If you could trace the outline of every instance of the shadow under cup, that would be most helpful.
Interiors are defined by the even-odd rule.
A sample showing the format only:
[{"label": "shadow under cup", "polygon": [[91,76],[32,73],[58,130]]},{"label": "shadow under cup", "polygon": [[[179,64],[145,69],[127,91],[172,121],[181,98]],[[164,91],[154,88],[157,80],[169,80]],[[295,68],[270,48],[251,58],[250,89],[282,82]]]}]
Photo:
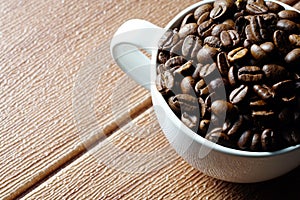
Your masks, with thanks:
[{"label": "shadow under cup", "polygon": [[[157,89],[156,84],[151,84],[151,92],[154,109],[160,125],[166,137],[171,145],[182,158],[195,168],[207,175],[215,178],[231,182],[248,183],[265,181],[283,175],[300,165],[300,144],[272,152],[254,152],[238,150],[222,146],[207,140],[197,134],[185,125],[182,122],[170,108],[165,99]],[[200,2],[191,6],[180,13],[168,23],[165,29],[168,30],[172,30],[180,25],[185,16],[186,15],[205,3],[211,3],[215,1],[209,0],[211,1]],[[158,50],[155,50],[152,56],[152,67],[157,65]],[[157,73],[155,70],[151,70],[151,77],[152,83],[155,83]],[[274,1],[288,9],[296,10],[288,6],[276,1]]]}]

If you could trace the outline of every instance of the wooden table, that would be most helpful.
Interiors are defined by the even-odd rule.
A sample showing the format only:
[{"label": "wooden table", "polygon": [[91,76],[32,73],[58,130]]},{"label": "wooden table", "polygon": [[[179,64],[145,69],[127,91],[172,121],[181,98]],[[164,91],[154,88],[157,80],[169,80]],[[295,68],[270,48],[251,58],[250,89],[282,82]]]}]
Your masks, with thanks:
[{"label": "wooden table", "polygon": [[[113,34],[122,23],[131,18],[141,18],[163,27],[174,16],[182,9],[198,1],[196,0],[185,1],[177,0],[155,1],[145,0],[53,0],[47,1],[31,0],[0,1],[0,142],[0,199],[279,199],[299,199],[300,170],[299,168],[284,176],[270,181],[254,184],[237,184],[224,182],[206,176],[191,167],[174,152],[164,137],[156,121],[148,92],[129,79],[115,64],[109,54],[109,43]],[[297,0],[292,3],[299,8],[300,4]],[[127,90],[129,95],[123,95]]]}]

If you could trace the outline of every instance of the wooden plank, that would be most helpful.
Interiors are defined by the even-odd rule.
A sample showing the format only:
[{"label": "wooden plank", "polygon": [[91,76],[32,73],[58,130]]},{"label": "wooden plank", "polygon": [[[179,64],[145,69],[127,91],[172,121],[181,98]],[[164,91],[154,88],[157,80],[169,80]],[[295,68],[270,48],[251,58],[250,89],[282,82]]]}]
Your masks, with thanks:
[{"label": "wooden plank", "polygon": [[[206,176],[191,167],[175,153],[166,140],[158,125],[152,108],[151,108],[107,139],[91,150],[34,190],[27,194],[24,199],[122,199],[263,199],[273,199],[268,197],[274,197],[273,192],[277,195],[284,189],[284,194],[289,194],[289,197],[297,197],[299,194],[295,186],[299,184],[300,169],[293,173],[282,178],[265,183],[253,184],[237,184],[220,181]],[[295,181],[294,185],[291,181]]]}]

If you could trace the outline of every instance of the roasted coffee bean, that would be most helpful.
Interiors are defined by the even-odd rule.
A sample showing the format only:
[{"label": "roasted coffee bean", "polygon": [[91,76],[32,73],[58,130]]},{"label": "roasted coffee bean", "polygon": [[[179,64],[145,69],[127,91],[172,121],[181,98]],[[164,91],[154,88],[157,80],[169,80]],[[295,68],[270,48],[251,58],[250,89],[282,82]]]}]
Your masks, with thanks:
[{"label": "roasted coffee bean", "polygon": [[249,105],[251,110],[255,111],[266,110],[268,109],[269,105],[265,100],[256,100],[254,101],[250,101]]},{"label": "roasted coffee bean", "polygon": [[238,33],[234,30],[229,30],[227,31],[222,31],[220,34],[220,39],[222,43],[222,46],[226,48],[230,48],[236,46],[240,41],[240,37]]},{"label": "roasted coffee bean", "polygon": [[182,56],[175,56],[177,57],[173,57],[168,60],[165,64],[165,68],[167,69],[174,68],[172,67],[183,65],[185,62],[185,58]]},{"label": "roasted coffee bean", "polygon": [[243,59],[247,54],[248,53],[248,49],[241,47],[237,47],[239,48],[234,49],[228,53],[228,60],[231,62],[235,62],[235,61]]},{"label": "roasted coffee bean", "polygon": [[286,79],[289,77],[289,72],[282,66],[275,64],[267,64],[263,66],[262,70],[264,73],[267,80],[267,82],[271,83],[275,83]]},{"label": "roasted coffee bean", "polygon": [[182,45],[182,55],[186,57],[190,57],[193,58],[195,57],[202,46],[202,41],[198,36],[192,35],[188,35],[184,40],[183,44]]},{"label": "roasted coffee bean", "polygon": [[199,24],[197,31],[201,38],[204,38],[210,35],[212,30],[214,26],[213,27],[214,21],[211,19],[208,20],[203,22],[204,23]]},{"label": "roasted coffee bean", "polygon": [[275,45],[279,51],[280,53],[285,54],[289,51],[289,45],[290,45],[289,41],[288,36],[284,31],[280,30],[276,30],[273,35],[273,40]]},{"label": "roasted coffee bean", "polygon": [[206,135],[210,124],[210,120],[206,119],[204,119],[200,121],[199,126],[199,133],[201,136],[205,136]]},{"label": "roasted coffee bean", "polygon": [[208,95],[209,94],[209,90],[204,80],[205,79],[202,79],[198,81],[195,85],[195,91],[198,95],[199,93],[200,98],[202,96]]},{"label": "roasted coffee bean", "polygon": [[214,6],[210,13],[210,18],[214,19],[215,20],[219,19],[226,16],[226,15],[232,11],[235,5],[234,6],[234,1],[228,0],[217,0],[214,2]]},{"label": "roasted coffee bean", "polygon": [[218,54],[217,57],[217,66],[221,75],[224,77],[228,76],[228,72],[230,67],[230,65],[228,61],[227,56],[225,52],[222,52]]},{"label": "roasted coffee bean", "polygon": [[213,6],[210,4],[206,4],[199,6],[194,12],[194,16],[196,21],[198,20],[200,16],[207,12],[210,12],[212,10]]},{"label": "roasted coffee bean", "polygon": [[289,33],[297,33],[299,32],[299,28],[298,24],[290,20],[286,19],[282,19],[278,21],[276,25],[278,29],[285,31]]},{"label": "roasted coffee bean", "polygon": [[299,47],[300,47],[300,35],[295,34],[291,34],[290,36],[289,34],[289,40],[292,46]]},{"label": "roasted coffee bean", "polygon": [[173,74],[176,75],[178,74],[182,76],[188,76],[192,74],[194,70],[193,61],[189,61],[184,64],[180,66],[173,71]]},{"label": "roasted coffee bean", "polygon": [[271,88],[267,87],[269,86],[263,85],[254,85],[253,88],[254,92],[260,97],[264,100],[268,100],[272,98],[273,98],[273,93],[271,92]]},{"label": "roasted coffee bean", "polygon": [[191,23],[195,23],[196,22],[194,16],[194,14],[192,13],[190,13],[186,15],[183,20],[180,27],[181,27],[181,28],[187,24]]},{"label": "roasted coffee bean", "polygon": [[253,44],[251,47],[250,51],[252,56],[253,56],[254,59],[258,60],[262,60],[266,58],[267,57],[267,53],[259,46],[257,44]]},{"label": "roasted coffee bean", "polygon": [[209,36],[205,38],[203,43],[205,44],[203,45],[208,45],[208,46],[216,48],[220,48],[222,45],[222,44],[219,38],[215,36]]},{"label": "roasted coffee bean", "polygon": [[169,71],[165,71],[158,76],[159,78],[156,82],[156,86],[158,87],[159,91],[163,91],[162,90],[166,89],[166,88],[171,90],[174,86],[175,81],[174,78],[173,74]]},{"label": "roasted coffee bean", "polygon": [[219,51],[219,49],[217,48],[211,47],[207,45],[204,46],[204,47],[200,49],[197,55],[198,62],[204,64],[210,63],[209,64],[213,63],[214,60],[216,56]]},{"label": "roasted coffee bean", "polygon": [[239,115],[238,119],[235,121],[227,132],[227,135],[231,137],[238,135],[244,128],[244,117],[241,115]]},{"label": "roasted coffee bean", "polygon": [[233,30],[234,28],[235,27],[230,24],[226,24],[222,23],[224,24],[219,24],[215,26],[212,30],[211,35],[214,36],[219,37],[222,31]]},{"label": "roasted coffee bean", "polygon": [[167,63],[166,62],[169,58],[169,56],[167,55],[168,54],[162,51],[160,53],[159,51],[158,60],[159,62],[165,64],[163,63]]},{"label": "roasted coffee bean", "polygon": [[280,100],[285,103],[289,103],[297,101],[296,100],[296,96],[294,88],[295,87],[295,83],[291,80],[286,80],[275,84],[272,87],[272,92],[274,93],[274,97]]},{"label": "roasted coffee bean", "polygon": [[[300,48],[295,48],[297,49],[294,49],[287,54],[285,58],[286,63],[292,64],[296,64],[299,65],[300,59]],[[298,67],[300,66],[295,66]]]},{"label": "roasted coffee bean", "polygon": [[206,139],[214,143],[220,144],[220,145],[228,147],[232,146],[231,142],[228,136],[224,133],[222,131],[220,128],[216,128],[214,129],[209,133],[205,136]]},{"label": "roasted coffee bean", "polygon": [[263,73],[261,69],[259,67],[255,66],[244,66],[238,70],[238,79],[243,82],[248,83],[256,83],[262,80],[263,78]]},{"label": "roasted coffee bean", "polygon": [[283,129],[285,130],[280,130],[282,131],[282,135],[287,144],[287,146],[291,146],[296,145],[300,143],[300,134],[297,132],[300,130],[290,129]]},{"label": "roasted coffee bean", "polygon": [[[171,31],[167,31],[160,41],[157,57],[157,71],[156,86],[173,111],[184,124],[199,135],[226,147],[249,151],[273,151],[293,145],[300,144],[300,69],[298,65],[300,61],[300,25],[299,13],[285,10],[282,6],[276,3],[262,0],[218,0],[213,3],[206,4],[197,8],[193,13],[186,14]],[[207,133],[212,126],[213,130]]]},{"label": "roasted coffee bean", "polygon": [[276,135],[274,131],[270,129],[266,129],[262,132],[261,139],[262,149],[265,151],[272,151],[276,149],[278,144],[277,143],[277,139]]},{"label": "roasted coffee bean", "polygon": [[284,10],[284,7],[274,2],[272,2],[268,1],[267,3],[266,1],[266,5],[268,8],[269,12],[276,13],[280,12],[280,11]]},{"label": "roasted coffee bean", "polygon": [[253,132],[251,130],[247,130],[245,131],[244,131],[238,140],[237,144],[239,148],[243,150],[250,149],[250,147],[253,137]]},{"label": "roasted coffee bean", "polygon": [[227,91],[229,83],[228,83],[227,79],[219,77],[220,78],[216,78],[217,76],[216,77],[215,75],[215,79],[211,80],[208,85],[209,92],[211,93],[215,93],[217,95],[213,96],[216,98],[218,95],[218,98],[224,99],[226,97],[226,93],[225,92]]},{"label": "roasted coffee bean", "polygon": [[232,116],[236,111],[234,105],[226,101],[222,100],[217,100],[213,102],[212,101],[211,110],[216,116],[222,116],[220,117],[228,116]]},{"label": "roasted coffee bean", "polygon": [[159,41],[158,43],[159,49],[166,50],[170,49],[171,47],[177,43],[180,39],[180,38],[177,32],[175,31],[170,30],[168,31],[167,31]]},{"label": "roasted coffee bean", "polygon": [[199,100],[195,97],[191,95],[187,94],[178,94],[169,98],[168,103],[172,110],[177,113],[182,113],[184,112],[193,113],[198,110],[199,110],[198,101]]},{"label": "roasted coffee bean", "polygon": [[300,13],[292,10],[283,10],[279,12],[278,15],[281,19],[287,19],[295,22],[299,22],[300,18]]},{"label": "roasted coffee bean", "polygon": [[206,12],[202,14],[197,21],[197,25],[199,25],[206,21],[207,21],[211,18],[209,18],[210,12]]},{"label": "roasted coffee bean", "polygon": [[189,128],[193,130],[197,130],[198,122],[199,119],[198,118],[196,115],[192,115],[185,112],[181,115],[181,121]]},{"label": "roasted coffee bean", "polygon": [[206,79],[204,80],[208,82],[210,81],[216,77],[217,75],[217,67],[215,63],[211,64],[207,64],[205,65],[200,69],[199,74],[200,78]]},{"label": "roasted coffee bean", "polygon": [[236,73],[237,75],[237,71],[236,67],[232,66],[229,68],[228,76],[228,80],[231,86],[235,86],[237,83],[237,78]]},{"label": "roasted coffee bean", "polygon": [[264,5],[263,1],[262,3],[256,2],[248,2],[246,6],[246,11],[251,14],[262,14],[268,12],[268,7],[265,5]]},{"label": "roasted coffee bean", "polygon": [[241,86],[233,90],[230,94],[229,99],[232,104],[238,104],[246,99],[247,93],[248,95],[248,90],[249,90],[248,86],[244,85],[239,85]]},{"label": "roasted coffee bean", "polygon": [[198,25],[195,23],[190,23],[185,25],[178,31],[178,34],[180,38],[185,38],[186,36],[195,34],[197,31]]},{"label": "roasted coffee bean", "polygon": [[180,85],[182,93],[187,94],[192,94],[194,91],[194,89],[193,89],[195,85],[196,84],[194,79],[190,76],[185,76],[187,77],[183,78]]}]

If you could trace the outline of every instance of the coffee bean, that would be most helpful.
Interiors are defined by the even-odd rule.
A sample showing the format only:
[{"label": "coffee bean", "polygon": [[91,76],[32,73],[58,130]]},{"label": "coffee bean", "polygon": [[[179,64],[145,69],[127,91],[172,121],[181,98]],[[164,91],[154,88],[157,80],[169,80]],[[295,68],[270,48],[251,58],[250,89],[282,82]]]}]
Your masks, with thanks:
[{"label": "coffee bean", "polygon": [[177,32],[170,30],[166,32],[159,41],[158,43],[159,49],[166,50],[170,49],[171,47],[177,43],[180,39],[180,38]]},{"label": "coffee bean", "polygon": [[280,30],[276,30],[273,35],[273,40],[275,45],[279,51],[280,53],[285,54],[289,51],[289,45],[290,45],[289,41],[288,36],[284,31]]},{"label": "coffee bean", "polygon": [[228,53],[228,59],[230,62],[234,62],[243,58],[247,55],[248,51],[248,49],[241,47],[237,47],[239,48],[234,49]]},{"label": "coffee bean", "polygon": [[216,128],[214,129],[205,136],[206,139],[214,143],[215,143],[219,144],[223,146],[230,147],[232,146],[232,144],[229,138],[226,134],[222,132],[221,128]]},{"label": "coffee bean", "polygon": [[261,69],[259,67],[255,66],[244,66],[238,70],[238,79],[243,82],[250,83],[256,83],[262,80],[263,78],[263,73]]},{"label": "coffee bean", "polygon": [[181,28],[187,24],[191,23],[195,23],[196,22],[194,16],[194,14],[192,13],[190,13],[186,15],[183,20],[180,27],[181,27]]},{"label": "coffee bean", "polygon": [[230,48],[236,46],[238,43],[239,45],[240,39],[239,34],[234,30],[230,30],[226,31],[222,31],[220,34],[220,39],[222,43],[222,46],[226,48]]},{"label": "coffee bean", "polygon": [[227,135],[231,137],[235,136],[239,134],[240,134],[240,133],[244,127],[244,119],[242,115],[239,115],[238,119],[232,124],[231,128],[227,131]]},{"label": "coffee bean", "polygon": [[190,57],[193,58],[195,57],[202,46],[202,42],[200,38],[198,36],[192,35],[188,35],[184,40],[183,44],[182,45],[182,55],[186,57]]},{"label": "coffee bean", "polygon": [[232,104],[238,104],[243,101],[244,101],[248,93],[248,86],[244,85],[239,85],[241,86],[233,90],[230,94],[229,99]]},{"label": "coffee bean", "polygon": [[267,87],[269,86],[263,85],[254,85],[253,88],[254,92],[260,97],[264,100],[268,100],[272,98],[273,96],[272,91],[271,93],[271,88]]},{"label": "coffee bean", "polygon": [[180,40],[174,45],[173,46],[170,50],[170,57],[173,57],[181,55],[181,50],[183,42],[183,39]]},{"label": "coffee bean", "polygon": [[269,108],[269,104],[264,100],[259,99],[261,100],[250,101],[249,105],[251,109],[251,110],[255,111],[268,110]]},{"label": "coffee bean", "polygon": [[165,64],[163,63],[167,63],[166,62],[169,58],[169,56],[167,55],[168,54],[162,51],[160,52],[159,52],[158,56],[158,60],[159,62]]},{"label": "coffee bean", "polygon": [[173,74],[176,76],[178,74],[182,76],[188,76],[192,74],[194,70],[193,61],[191,61],[191,60],[187,62],[180,66],[173,71]]},{"label": "coffee bean", "polygon": [[257,44],[253,44],[251,47],[250,51],[252,56],[253,56],[254,59],[258,60],[262,60],[266,58],[267,57],[267,53],[259,46]]},{"label": "coffee bean", "polygon": [[237,73],[237,69],[233,66],[232,65],[229,69],[228,76],[228,80],[231,86],[235,86],[237,83],[237,79],[236,75]]},{"label": "coffee bean", "polygon": [[291,103],[296,101],[296,96],[294,88],[295,84],[292,80],[286,80],[282,81],[273,85],[272,88],[272,92],[274,93],[274,97],[277,99],[281,100],[284,103]]},{"label": "coffee bean", "polygon": [[165,89],[169,89],[171,90],[174,86],[175,82],[173,74],[169,71],[165,71],[158,76],[159,78],[156,83],[157,86],[160,91],[164,90]]},{"label": "coffee bean", "polygon": [[300,47],[300,35],[295,34],[291,34],[290,36],[289,34],[289,40],[292,46],[296,47]]},{"label": "coffee bean", "polygon": [[273,52],[275,49],[275,47],[273,43],[271,42],[264,42],[266,43],[262,43],[260,46],[260,48],[268,54],[274,53]]},{"label": "coffee bean", "polygon": [[266,5],[268,8],[269,12],[276,13],[280,12],[280,11],[284,10],[284,7],[274,2],[272,2],[268,1],[267,3],[266,1]]},{"label": "coffee bean", "polygon": [[260,151],[261,147],[261,134],[257,133],[254,133],[253,137],[252,138],[250,149],[250,150],[255,151]]},{"label": "coffee bean", "polygon": [[195,131],[196,129],[197,131],[198,125],[198,120],[199,120],[197,116],[189,114],[185,112],[181,115],[181,120],[183,123],[184,124],[189,128]]},{"label": "coffee bean", "polygon": [[199,6],[194,12],[194,16],[196,21],[198,20],[201,15],[207,12],[210,12],[212,10],[213,6],[210,4],[206,4]]},{"label": "coffee bean", "polygon": [[291,10],[283,10],[279,12],[278,15],[281,19],[287,19],[295,22],[299,22],[300,18],[300,16],[299,12],[298,12]]},{"label": "coffee bean", "polygon": [[300,134],[298,134],[298,130],[292,129],[284,129],[286,130],[282,130],[282,135],[284,139],[287,143],[287,146],[291,146],[296,145],[300,143]]},{"label": "coffee bean", "polygon": [[182,93],[187,94],[192,94],[194,91],[194,89],[193,89],[195,85],[196,84],[194,79],[190,76],[187,76],[183,78],[180,85]]},{"label": "coffee bean", "polygon": [[205,136],[206,135],[210,124],[210,120],[206,119],[204,119],[200,121],[199,128],[199,132],[198,132],[201,136]]},{"label": "coffee bean", "polygon": [[276,135],[274,131],[270,129],[266,129],[262,132],[261,139],[262,149],[265,151],[272,151],[276,149],[277,143],[277,139]]},{"label": "coffee bean", "polygon": [[213,63],[214,60],[216,56],[219,51],[218,48],[211,47],[207,45],[206,45],[201,49],[200,49],[197,55],[198,62],[203,64],[212,63]]},{"label": "coffee bean", "polygon": [[251,14],[262,14],[268,12],[268,7],[266,6],[262,3],[254,2],[250,2],[252,3],[247,3],[246,7],[246,11]]},{"label": "coffee bean", "polygon": [[199,35],[200,35],[201,38],[204,38],[210,35],[212,30],[214,26],[212,26],[214,23],[215,22],[211,19],[208,20],[200,24],[199,25],[197,30]]},{"label": "coffee bean", "polygon": [[195,91],[198,95],[199,93],[199,96],[204,96],[209,94],[209,90],[204,80],[205,79],[201,79],[196,83],[195,87]]},{"label": "coffee bean", "polygon": [[221,75],[225,77],[228,75],[228,70],[229,72],[230,65],[228,61],[227,56],[225,52],[222,52],[218,54],[217,57],[217,66]]},{"label": "coffee bean", "polygon": [[253,132],[251,130],[247,130],[243,132],[239,139],[237,143],[238,147],[243,150],[249,149],[253,138]]},{"label": "coffee bean", "polygon": [[278,21],[276,26],[277,26],[278,29],[285,31],[289,33],[298,33],[299,31],[299,29],[298,24],[290,20],[286,19],[282,19]]},{"label": "coffee bean", "polygon": [[289,126],[293,123],[294,119],[294,112],[295,111],[291,110],[291,108],[285,108],[283,109],[279,112],[278,117],[279,122],[283,124],[285,127],[286,125]]},{"label": "coffee bean", "polygon": [[217,71],[217,67],[215,63],[211,64],[207,64],[203,66],[199,72],[200,77],[206,79],[204,80],[209,81],[216,77],[217,75],[216,76]]},{"label": "coffee bean", "polygon": [[267,64],[263,66],[262,70],[264,73],[266,78],[269,83],[275,83],[280,81],[283,80],[287,79],[289,76],[289,74],[287,70],[283,67],[279,65],[273,64]]},{"label": "coffee bean", "polygon": [[215,36],[209,36],[205,38],[203,43],[205,44],[203,45],[207,45],[211,47],[219,48],[223,45],[222,44],[219,38]]},{"label": "coffee bean", "polygon": [[227,14],[231,12],[235,5],[234,6],[234,1],[228,0],[216,0],[214,3],[214,7],[211,11],[210,14],[210,18],[214,19],[215,20],[219,19],[226,16]]},{"label": "coffee bean", "polygon": [[197,25],[199,25],[206,21],[207,21],[211,18],[209,18],[210,12],[206,12],[202,14],[197,21]]},{"label": "coffee bean", "polygon": [[224,24],[219,24],[215,26],[212,30],[211,35],[213,36],[217,36],[218,38],[222,31],[225,31],[235,29],[233,28],[235,27],[230,24],[222,23]]},{"label": "coffee bean", "polygon": [[185,38],[186,36],[195,34],[197,31],[198,25],[195,23],[190,23],[185,25],[179,30],[178,34],[180,38]]},{"label": "coffee bean", "polygon": [[231,116],[234,112],[235,114],[235,109],[233,105],[233,104],[230,103],[223,100],[217,100],[213,102],[212,101],[211,109],[213,113],[217,116],[222,116],[220,117],[227,116]]},{"label": "coffee bean", "polygon": [[177,57],[173,57],[168,60],[165,64],[165,68],[167,69],[174,68],[172,67],[183,65],[185,62],[185,58],[182,56],[175,56]]},{"label": "coffee bean", "polygon": [[191,95],[187,94],[178,94],[174,96],[169,98],[168,102],[170,107],[177,113],[181,113],[185,112],[192,113],[200,109],[198,107],[198,99],[195,97]]},{"label": "coffee bean", "polygon": [[[297,49],[294,49],[287,54],[285,58],[285,61],[290,64],[295,64],[299,65],[300,59],[300,48],[295,48]],[[298,67],[297,65],[296,67]]]}]

